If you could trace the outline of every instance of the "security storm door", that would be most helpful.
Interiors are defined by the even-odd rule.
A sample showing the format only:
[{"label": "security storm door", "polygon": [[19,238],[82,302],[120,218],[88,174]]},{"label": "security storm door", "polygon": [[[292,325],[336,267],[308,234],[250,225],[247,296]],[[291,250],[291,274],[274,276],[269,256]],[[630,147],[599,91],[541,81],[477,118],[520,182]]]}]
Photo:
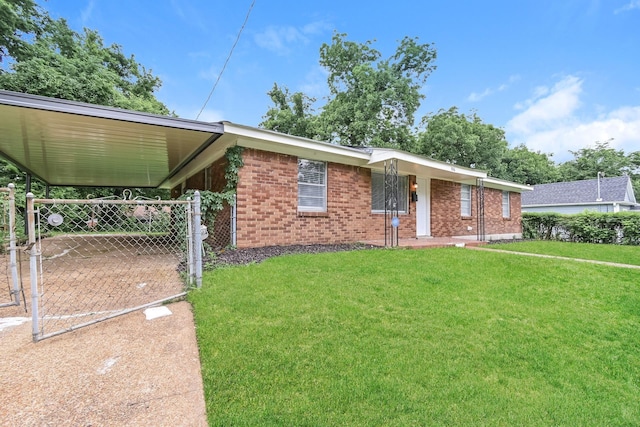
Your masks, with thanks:
[{"label": "security storm door", "polygon": [[430,211],[430,178],[417,178],[416,182],[418,186],[417,190],[418,199],[416,203],[416,216],[417,226],[416,228],[418,237],[423,236],[431,236]]}]

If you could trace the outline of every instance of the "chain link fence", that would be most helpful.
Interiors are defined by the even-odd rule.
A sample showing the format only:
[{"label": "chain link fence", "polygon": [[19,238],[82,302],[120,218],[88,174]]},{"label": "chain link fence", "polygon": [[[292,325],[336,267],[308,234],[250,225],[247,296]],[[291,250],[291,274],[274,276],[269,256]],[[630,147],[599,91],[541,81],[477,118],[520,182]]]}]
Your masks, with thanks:
[{"label": "chain link fence", "polygon": [[198,201],[172,201],[129,199],[130,195],[125,193],[124,199],[107,198],[83,200],[62,200],[36,199],[27,194],[29,237],[28,251],[30,255],[31,305],[33,324],[33,336],[36,341],[142,308],[184,296],[187,286],[201,284],[201,248],[199,227],[193,227],[200,222]]},{"label": "chain link fence", "polygon": [[0,221],[0,236],[2,244],[0,248],[0,267],[6,286],[5,291],[0,292],[0,307],[17,306],[21,305],[21,301],[24,302],[24,294],[21,283],[17,261],[18,252],[17,247],[16,222],[15,193],[13,184],[9,184],[6,188],[0,188],[0,202],[2,211]]}]

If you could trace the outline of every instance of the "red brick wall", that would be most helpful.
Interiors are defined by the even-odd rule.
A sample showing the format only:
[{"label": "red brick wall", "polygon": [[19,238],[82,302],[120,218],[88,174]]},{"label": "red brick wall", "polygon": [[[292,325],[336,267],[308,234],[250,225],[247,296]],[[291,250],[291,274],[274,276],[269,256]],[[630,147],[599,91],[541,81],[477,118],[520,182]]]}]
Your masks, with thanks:
[{"label": "red brick wall", "polygon": [[[243,152],[244,167],[240,170],[238,187],[237,212],[237,244],[238,248],[277,245],[328,243],[347,243],[384,238],[384,214],[371,214],[371,170],[334,163],[327,163],[327,212],[297,212],[297,178],[298,174],[297,157],[249,149]],[[400,216],[400,238],[415,237],[415,205],[410,202],[409,213]]]},{"label": "red brick wall", "polygon": [[[437,237],[477,235],[477,196],[476,187],[472,185],[472,217],[462,217],[461,212],[461,184],[433,179],[431,183],[431,218],[432,236]],[[485,201],[485,234],[515,234],[521,232],[521,198],[519,193],[510,192],[511,212],[511,218],[502,218],[502,191],[485,187],[484,193]],[[472,229],[468,230],[469,225]]]}]

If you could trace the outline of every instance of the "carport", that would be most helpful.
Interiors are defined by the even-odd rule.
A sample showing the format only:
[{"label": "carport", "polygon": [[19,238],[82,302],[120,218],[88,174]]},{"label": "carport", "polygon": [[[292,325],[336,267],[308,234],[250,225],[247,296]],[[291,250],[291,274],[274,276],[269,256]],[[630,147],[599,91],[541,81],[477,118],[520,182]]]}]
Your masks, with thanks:
[{"label": "carport", "polygon": [[[130,196],[123,197],[82,200],[38,199],[27,194],[27,216],[28,240],[18,253],[21,270],[29,273],[33,336],[36,341],[129,312],[184,296],[186,284],[199,285],[201,276],[200,202],[185,200],[164,201]],[[49,186],[82,186],[138,188],[169,188],[174,176],[181,173],[198,154],[212,145],[223,134],[223,125],[155,115],[0,90],[0,155],[27,173],[27,192],[30,192],[30,176],[37,177]],[[8,264],[15,271],[14,256]],[[16,242],[15,231],[9,240]]]},{"label": "carport", "polygon": [[223,125],[149,114],[7,91],[0,90],[0,155],[4,157],[29,174],[52,186],[88,186],[165,188],[167,180],[176,174],[201,152],[216,141],[223,134]]}]

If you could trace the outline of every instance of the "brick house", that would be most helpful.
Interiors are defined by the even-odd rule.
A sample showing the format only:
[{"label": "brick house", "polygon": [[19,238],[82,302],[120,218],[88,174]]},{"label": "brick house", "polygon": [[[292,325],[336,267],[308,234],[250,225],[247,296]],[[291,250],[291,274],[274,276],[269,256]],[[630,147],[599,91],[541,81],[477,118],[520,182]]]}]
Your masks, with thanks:
[{"label": "brick house", "polygon": [[401,239],[425,237],[454,237],[485,240],[521,237],[521,193],[530,187],[489,177],[483,171],[461,167],[392,149],[372,148],[350,148],[240,125],[224,122],[222,134],[168,181],[174,198],[188,189],[221,191],[225,184],[224,172],[226,161],[224,155],[229,146],[242,146],[244,166],[240,169],[235,210],[228,208],[219,215],[215,225],[217,235],[223,234],[230,237],[220,245],[233,244],[239,248],[268,246],[272,245],[348,243],[383,239],[389,227],[389,211],[385,212],[385,168],[393,163],[397,173],[397,236]]},{"label": "brick house", "polygon": [[[244,147],[244,165],[239,171],[236,203],[218,215],[210,235],[223,237],[216,245],[235,245],[239,248],[294,244],[343,243],[384,239],[390,228],[389,222],[399,220],[399,226],[391,229],[401,239],[428,237],[460,237],[482,240],[521,236],[521,193],[530,187],[488,177],[484,171],[460,167],[392,149],[344,147],[226,122],[210,123],[144,113],[0,90],[0,154],[29,174],[52,186],[86,186],[167,188],[175,198],[188,189],[219,191],[225,187],[224,173],[227,149],[234,146]],[[390,218],[385,189],[388,176],[394,178],[394,212]],[[394,173],[384,173],[393,164]]]}]

